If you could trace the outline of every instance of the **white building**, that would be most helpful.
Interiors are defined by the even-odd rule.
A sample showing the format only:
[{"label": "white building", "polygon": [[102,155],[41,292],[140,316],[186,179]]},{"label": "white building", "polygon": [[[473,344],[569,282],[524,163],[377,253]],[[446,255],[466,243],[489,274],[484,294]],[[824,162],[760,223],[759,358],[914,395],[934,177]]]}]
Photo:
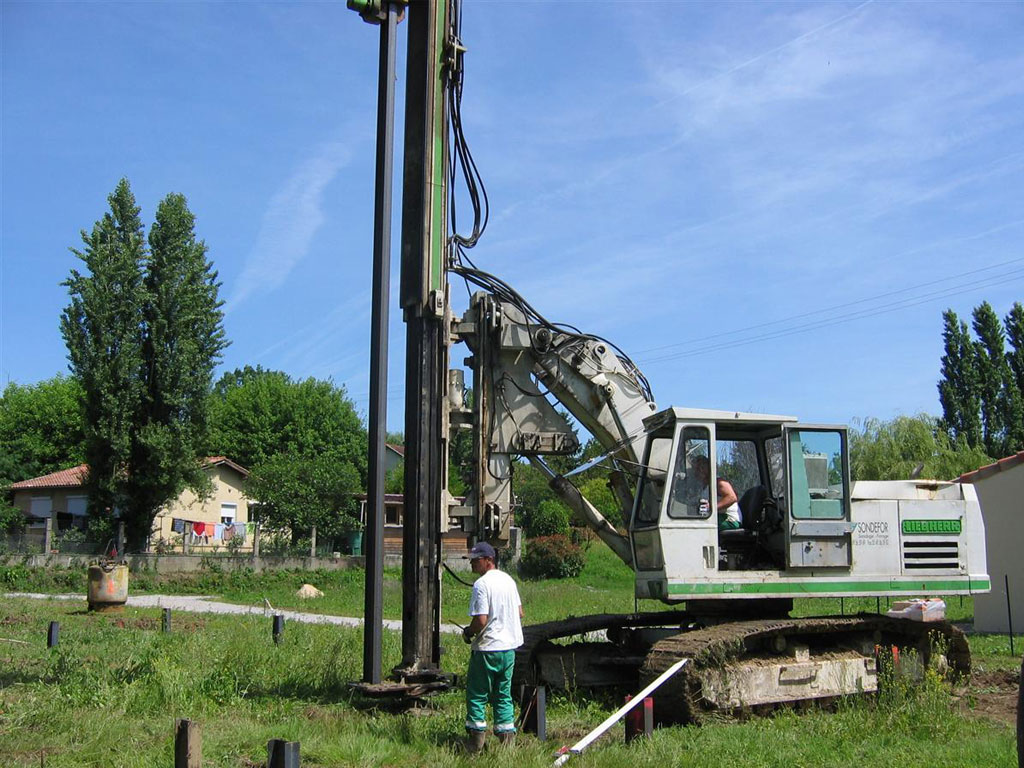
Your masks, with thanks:
[{"label": "white building", "polygon": [[988,567],[992,585],[991,593],[974,597],[975,631],[1004,633],[1009,631],[1011,615],[1015,634],[1024,632],[1024,450],[1014,455],[960,476],[959,481],[973,484],[977,492],[985,525]]}]

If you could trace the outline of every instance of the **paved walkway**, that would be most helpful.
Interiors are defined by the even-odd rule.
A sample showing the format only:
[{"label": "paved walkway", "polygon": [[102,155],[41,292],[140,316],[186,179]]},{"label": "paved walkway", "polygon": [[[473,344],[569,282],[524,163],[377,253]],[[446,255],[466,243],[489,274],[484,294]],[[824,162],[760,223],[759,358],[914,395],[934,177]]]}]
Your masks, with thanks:
[{"label": "paved walkway", "polygon": [[[280,609],[271,609],[265,606],[251,606],[221,602],[205,596],[190,596],[156,595],[145,594],[136,596],[129,596],[127,604],[132,607],[155,608],[168,608],[174,611],[201,613],[270,616],[277,614],[283,615],[288,621],[317,624],[328,624],[355,627],[362,627],[363,618],[348,617]],[[7,597],[85,601],[85,597],[79,594],[53,594],[10,592],[1,595]],[[384,628],[400,631],[403,623],[397,620],[385,620],[381,623]],[[453,624],[441,624],[440,629],[442,633],[461,634],[461,629]]]}]

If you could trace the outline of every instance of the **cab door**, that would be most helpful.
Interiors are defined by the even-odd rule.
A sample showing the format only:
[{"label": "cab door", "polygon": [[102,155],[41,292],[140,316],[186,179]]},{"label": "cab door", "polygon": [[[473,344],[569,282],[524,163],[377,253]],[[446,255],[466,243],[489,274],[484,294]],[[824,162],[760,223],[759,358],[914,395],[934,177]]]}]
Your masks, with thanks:
[{"label": "cab door", "polygon": [[852,564],[852,536],[848,439],[846,427],[795,424],[782,427],[787,481],[786,560],[788,568],[849,568]]}]

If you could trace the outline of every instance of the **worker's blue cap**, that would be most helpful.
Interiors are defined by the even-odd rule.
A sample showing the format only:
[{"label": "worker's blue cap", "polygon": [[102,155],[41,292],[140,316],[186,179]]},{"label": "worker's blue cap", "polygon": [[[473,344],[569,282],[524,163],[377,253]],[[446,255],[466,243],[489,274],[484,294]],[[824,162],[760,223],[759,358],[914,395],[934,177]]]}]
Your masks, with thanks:
[{"label": "worker's blue cap", "polygon": [[496,556],[495,549],[489,544],[485,542],[477,542],[471,549],[469,553],[469,558],[471,561],[477,559],[486,557],[495,560]]}]

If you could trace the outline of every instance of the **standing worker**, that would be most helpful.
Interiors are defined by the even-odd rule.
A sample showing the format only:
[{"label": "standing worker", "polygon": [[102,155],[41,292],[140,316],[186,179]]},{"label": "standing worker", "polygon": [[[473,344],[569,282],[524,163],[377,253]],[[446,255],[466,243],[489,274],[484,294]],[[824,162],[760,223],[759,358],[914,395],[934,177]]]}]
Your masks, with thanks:
[{"label": "standing worker", "polygon": [[490,701],[495,722],[494,731],[501,744],[511,744],[515,735],[514,712],[511,690],[515,651],[523,642],[521,619],[523,615],[522,604],[515,581],[507,574],[497,568],[495,549],[487,542],[478,542],[470,551],[471,569],[480,576],[473,585],[469,611],[472,621],[463,631],[463,639],[472,646],[466,684],[468,752],[478,752],[483,749],[486,738],[486,706]]}]

